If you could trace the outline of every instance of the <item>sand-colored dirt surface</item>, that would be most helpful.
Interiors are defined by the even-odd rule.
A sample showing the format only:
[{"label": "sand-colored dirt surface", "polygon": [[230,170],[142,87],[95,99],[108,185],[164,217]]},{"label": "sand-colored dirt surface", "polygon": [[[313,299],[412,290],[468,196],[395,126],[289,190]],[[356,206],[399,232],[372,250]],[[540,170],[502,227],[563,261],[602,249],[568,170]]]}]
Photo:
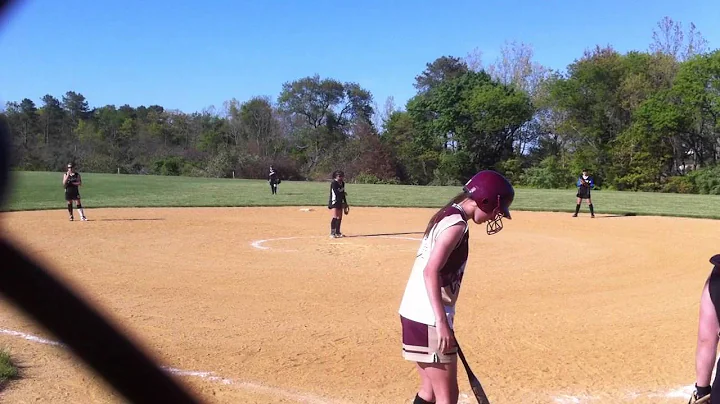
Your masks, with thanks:
[{"label": "sand-colored dirt surface", "polygon": [[[3,234],[42,260],[156,356],[164,365],[178,370],[175,376],[207,403],[409,403],[419,385],[413,364],[401,359],[400,326],[397,310],[419,242],[420,233],[434,210],[355,208],[342,223],[345,239],[328,239],[330,217],[326,209],[279,208],[88,209],[89,222],[68,222],[64,211],[4,213],[1,222]],[[564,213],[516,212],[499,235],[486,236],[484,226],[471,226],[470,257],[457,308],[456,333],[475,372],[494,403],[685,403],[688,396],[676,391],[694,383],[694,356],[699,295],[711,267],[707,259],[720,251],[720,221],[649,217],[573,217]],[[7,347],[21,367],[22,378],[9,384],[0,394],[2,403],[117,403],[123,400],[62,347],[46,343],[55,339],[5,301],[0,301],[0,347]],[[463,369],[458,372],[463,402],[473,403]]]}]

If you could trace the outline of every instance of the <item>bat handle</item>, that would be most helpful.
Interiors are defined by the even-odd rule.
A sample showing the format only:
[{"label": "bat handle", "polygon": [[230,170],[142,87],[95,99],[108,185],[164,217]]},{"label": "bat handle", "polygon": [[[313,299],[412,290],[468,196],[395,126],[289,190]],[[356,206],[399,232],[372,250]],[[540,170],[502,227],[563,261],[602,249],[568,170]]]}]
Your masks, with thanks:
[{"label": "bat handle", "polygon": [[458,355],[462,362],[468,376],[468,379],[474,395],[478,403],[479,404],[490,404],[486,394],[480,382],[474,374],[470,368],[457,340],[456,338],[456,343],[458,350]]}]

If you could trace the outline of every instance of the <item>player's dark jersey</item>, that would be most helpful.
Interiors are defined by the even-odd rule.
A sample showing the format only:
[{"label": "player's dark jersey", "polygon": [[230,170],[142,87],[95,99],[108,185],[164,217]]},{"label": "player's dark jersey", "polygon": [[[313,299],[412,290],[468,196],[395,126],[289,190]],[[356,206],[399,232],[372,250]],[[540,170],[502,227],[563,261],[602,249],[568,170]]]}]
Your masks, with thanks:
[{"label": "player's dark jersey", "polygon": [[273,184],[278,183],[278,179],[279,179],[276,171],[272,170],[271,170],[269,174],[269,182]]},{"label": "player's dark jersey", "polygon": [[79,200],[80,198],[79,188],[76,182],[80,182],[81,178],[79,173],[76,172],[70,175],[69,175],[65,185],[65,200],[69,201],[74,200]]},{"label": "player's dark jersey", "polygon": [[80,174],[76,172],[75,172],[70,175],[69,175],[66,183],[65,188],[69,190],[77,190],[78,186],[75,183],[80,182],[81,178],[80,179]]},{"label": "player's dark jersey", "polygon": [[331,183],[330,193],[328,207],[331,208],[342,208],[346,202],[345,195],[345,186],[344,182],[338,182],[337,180],[333,180]]},{"label": "player's dark jersey", "polygon": [[594,181],[592,177],[588,176],[589,177],[579,176],[576,185],[578,189],[577,197],[586,199],[590,198],[590,190],[594,188]]}]

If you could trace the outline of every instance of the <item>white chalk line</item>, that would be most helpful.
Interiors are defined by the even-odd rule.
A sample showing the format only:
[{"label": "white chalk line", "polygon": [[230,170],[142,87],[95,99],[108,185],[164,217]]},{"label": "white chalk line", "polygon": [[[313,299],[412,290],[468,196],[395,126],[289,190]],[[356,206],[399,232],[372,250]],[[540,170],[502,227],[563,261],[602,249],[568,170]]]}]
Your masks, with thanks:
[{"label": "white chalk line", "polygon": [[[272,248],[263,244],[278,241],[298,239],[322,238],[318,236],[296,236],[294,237],[284,237],[256,240],[250,243],[252,247],[262,250],[270,250],[288,252],[295,252],[299,250],[291,250]],[[423,240],[420,238],[397,236],[371,236],[375,238],[399,239],[404,240],[419,241]]]},{"label": "white chalk line", "polygon": [[[205,380],[265,394],[279,396],[294,400],[298,402],[313,404],[331,404],[331,402],[307,393],[296,393],[278,388],[251,382],[236,380],[220,376],[210,371],[193,371],[163,366],[162,368],[172,374],[189,377],[197,377]],[[675,398],[688,398],[695,388],[692,384],[662,392],[653,392],[644,394],[636,393],[628,393],[627,398],[650,397]],[[35,343],[66,348],[65,344],[18,331],[6,329],[0,329],[0,333],[24,339]],[[582,404],[596,402],[602,398],[595,396],[586,396],[558,395],[554,397],[555,404]],[[461,393],[459,404],[468,404],[472,401],[467,393]]]},{"label": "white chalk line", "polygon": [[65,348],[65,345],[61,343],[24,333],[16,331],[4,329],[0,329],[0,334],[4,334],[22,338],[33,342]]},{"label": "white chalk line", "polygon": [[[255,248],[263,250],[270,250],[271,248],[263,245],[264,243],[276,241],[297,239],[303,237],[282,237],[280,238],[273,238],[269,239],[257,240],[252,242],[251,245]],[[295,250],[280,250],[283,251],[297,251]],[[306,237],[309,238],[311,237]]]},{"label": "white chalk line", "polygon": [[[205,380],[235,387],[242,389],[270,395],[278,396],[304,403],[313,404],[333,404],[335,403],[307,393],[293,392],[279,388],[256,383],[232,379],[219,376],[213,372],[184,370],[171,367],[162,366],[161,368],[172,374],[189,377],[197,377]],[[59,342],[50,340],[18,331],[6,329],[0,329],[0,334],[8,335],[20,338],[36,343],[66,348],[67,346]]]}]

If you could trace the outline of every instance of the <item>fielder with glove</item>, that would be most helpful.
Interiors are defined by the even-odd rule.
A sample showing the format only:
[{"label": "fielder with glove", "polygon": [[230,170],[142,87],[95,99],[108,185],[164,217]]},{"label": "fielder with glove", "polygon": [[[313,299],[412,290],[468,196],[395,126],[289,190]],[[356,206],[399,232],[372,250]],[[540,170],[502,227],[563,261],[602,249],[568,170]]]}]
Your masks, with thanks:
[{"label": "fielder with glove", "polygon": [[688,404],[720,404],[720,394],[716,394],[714,401],[711,396],[711,390],[718,387],[720,382],[717,377],[712,382],[711,377],[714,370],[720,330],[720,319],[718,315],[720,311],[720,254],[711,257],[710,261],[714,266],[703,288],[701,296],[697,343],[695,359],[696,375],[695,389]]},{"label": "fielder with glove", "polygon": [[331,182],[330,193],[328,207],[331,211],[332,217],[330,238],[336,238],[345,237],[340,231],[343,213],[348,214],[349,212],[349,205],[347,204],[344,179],[344,172],[340,170],[336,170],[333,174],[333,178]]}]

